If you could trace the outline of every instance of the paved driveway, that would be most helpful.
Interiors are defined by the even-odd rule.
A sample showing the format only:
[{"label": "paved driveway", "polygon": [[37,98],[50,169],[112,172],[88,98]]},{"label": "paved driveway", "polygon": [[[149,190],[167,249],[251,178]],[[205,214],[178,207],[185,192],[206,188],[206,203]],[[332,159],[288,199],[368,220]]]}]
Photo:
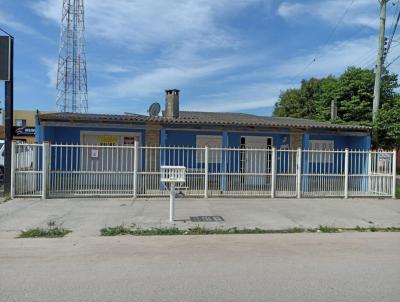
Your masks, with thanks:
[{"label": "paved driveway", "polygon": [[[386,199],[278,199],[233,199],[178,199],[175,225],[181,228],[185,228],[197,225],[204,225],[210,228],[220,227],[259,228],[275,230],[296,227],[315,228],[321,225],[329,225],[339,227],[400,226],[400,200]],[[94,236],[99,234],[99,230],[105,226],[113,226],[125,223],[134,223],[143,227],[149,227],[172,226],[168,221],[169,204],[167,199],[134,200],[130,199],[75,199],[25,200],[20,199],[0,204],[0,237],[13,237],[22,230],[38,226],[45,226],[48,221],[53,220],[74,231],[70,236]],[[190,216],[222,216],[225,221],[215,222],[190,222]]]}]

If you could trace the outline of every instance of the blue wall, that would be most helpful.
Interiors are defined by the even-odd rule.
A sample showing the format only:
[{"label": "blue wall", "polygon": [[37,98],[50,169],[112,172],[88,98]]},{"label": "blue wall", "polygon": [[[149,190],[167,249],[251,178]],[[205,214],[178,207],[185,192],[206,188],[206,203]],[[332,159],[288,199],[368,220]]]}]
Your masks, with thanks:
[{"label": "blue wall", "polygon": [[303,149],[309,149],[310,145],[309,144],[309,140],[334,140],[334,149],[337,150],[348,148],[351,149],[356,149],[367,150],[371,148],[371,138],[369,135],[363,136],[351,136],[343,134],[331,135],[333,134],[323,134],[317,133],[319,134],[312,133],[310,134],[308,133],[303,135]]},{"label": "blue wall", "polygon": [[133,132],[141,134],[141,144],[144,145],[145,143],[145,129],[117,128],[104,128],[82,127],[71,127],[47,126],[40,126],[40,128],[37,132],[36,138],[39,144],[44,141],[48,141],[52,143],[80,144],[80,135],[81,131],[118,132]]},{"label": "blue wall", "polygon": [[[192,130],[194,131],[172,130],[162,130],[165,134],[161,133],[161,144],[165,146],[187,146],[196,147],[196,135],[214,135],[223,136],[224,147],[240,147],[240,138],[243,136],[264,136],[273,138],[273,145],[278,148],[282,146],[284,137],[286,137],[286,144],[290,145],[290,134],[282,134],[274,132],[240,132],[220,131],[200,131]],[[287,131],[287,129],[281,129]]]}]

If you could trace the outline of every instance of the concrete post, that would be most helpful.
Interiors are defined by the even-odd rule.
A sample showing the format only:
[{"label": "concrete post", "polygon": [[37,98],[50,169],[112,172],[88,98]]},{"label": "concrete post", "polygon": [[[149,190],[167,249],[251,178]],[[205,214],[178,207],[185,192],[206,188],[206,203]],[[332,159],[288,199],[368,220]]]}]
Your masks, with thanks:
[{"label": "concrete post", "polygon": [[271,159],[271,198],[275,198],[275,192],[276,174],[276,148],[274,147],[272,147],[271,152],[272,152]]},{"label": "concrete post", "polygon": [[392,170],[393,175],[392,182],[392,198],[396,198],[396,165],[396,160],[397,155],[396,150],[393,150]]},{"label": "concrete post", "polygon": [[134,154],[133,173],[133,198],[137,198],[137,194],[138,176],[138,169],[139,147],[139,143],[135,138],[134,147]]},{"label": "concrete post", "polygon": [[[10,190],[10,198],[13,199],[15,198],[15,183],[16,165],[16,142],[14,141],[12,141],[11,148],[11,171]],[[3,177],[4,179],[4,174]]]},{"label": "concrete post", "polygon": [[47,197],[48,187],[49,171],[50,155],[49,157],[50,151],[50,143],[48,142],[43,142],[42,145],[42,199],[46,199]]},{"label": "concrete post", "polygon": [[301,177],[302,167],[301,163],[302,159],[302,150],[303,149],[299,148],[297,150],[297,155],[296,174],[296,182],[297,198],[301,198]]},{"label": "concrete post", "polygon": [[347,147],[345,150],[345,165],[344,170],[345,168],[344,175],[345,179],[344,180],[344,198],[347,199],[348,197],[348,185],[349,161],[349,150]]},{"label": "concrete post", "polygon": [[205,165],[204,169],[205,177],[204,194],[204,198],[208,198],[208,178],[209,174],[208,170],[208,166],[209,158],[208,160],[209,154],[209,150],[208,146],[205,146],[205,152],[204,165]]}]

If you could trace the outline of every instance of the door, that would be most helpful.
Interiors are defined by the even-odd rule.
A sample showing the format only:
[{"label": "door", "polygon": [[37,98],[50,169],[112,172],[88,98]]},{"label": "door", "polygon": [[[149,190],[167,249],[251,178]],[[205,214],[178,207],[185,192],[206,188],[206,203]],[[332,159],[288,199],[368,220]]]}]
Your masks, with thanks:
[{"label": "door", "polygon": [[242,171],[246,173],[245,183],[250,186],[260,186],[260,188],[264,188],[265,184],[269,183],[270,177],[269,175],[263,175],[271,172],[271,152],[265,150],[270,150],[272,147],[272,137],[248,136],[241,138],[241,144],[242,148],[246,149],[244,156],[242,156],[243,160],[243,167]]},{"label": "door", "polygon": [[119,189],[119,191],[127,189],[133,184],[134,156],[134,150],[133,146],[135,141],[139,141],[139,134],[129,133],[121,133],[97,132],[93,133],[87,132],[81,134],[81,141],[83,145],[89,145],[81,148],[81,162],[80,164],[81,170],[90,172],[91,177],[87,178],[88,185],[92,187],[100,187],[111,186]]}]

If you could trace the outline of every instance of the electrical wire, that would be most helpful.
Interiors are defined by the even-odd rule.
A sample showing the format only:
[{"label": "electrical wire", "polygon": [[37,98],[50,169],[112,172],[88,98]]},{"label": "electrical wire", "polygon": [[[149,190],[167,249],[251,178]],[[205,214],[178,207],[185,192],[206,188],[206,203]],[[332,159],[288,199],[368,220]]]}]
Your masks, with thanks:
[{"label": "electrical wire", "polygon": [[390,37],[387,44],[386,51],[383,57],[383,61],[385,61],[386,58],[388,53],[389,53],[392,42],[397,29],[398,24],[400,19],[400,11],[398,11],[399,0],[398,0],[396,5],[395,16],[397,13],[397,17],[394,17],[394,18],[392,22],[391,31]]},{"label": "electrical wire", "polygon": [[[337,23],[336,23],[329,36],[322,45],[323,46],[324,46],[329,43],[336,32],[339,26],[343,21],[350,9],[353,4],[354,4],[355,0],[351,0],[350,4],[347,7],[342,15],[339,19]],[[314,57],[313,58],[305,67],[305,68],[296,75],[293,77],[296,78],[301,75],[315,62],[323,56],[324,55],[318,55]]]},{"label": "electrical wire", "polygon": [[0,27],[0,31],[1,31],[12,38],[14,37],[6,31]]}]

